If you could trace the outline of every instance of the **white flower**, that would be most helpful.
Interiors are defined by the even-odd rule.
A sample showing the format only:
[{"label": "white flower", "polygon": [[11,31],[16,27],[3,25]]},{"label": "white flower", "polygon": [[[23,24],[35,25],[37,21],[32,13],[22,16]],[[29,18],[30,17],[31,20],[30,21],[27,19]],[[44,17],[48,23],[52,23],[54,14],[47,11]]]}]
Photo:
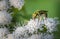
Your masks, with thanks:
[{"label": "white flower", "polygon": [[0,3],[0,10],[6,10],[8,8],[8,4],[7,0],[1,0]]},{"label": "white flower", "polygon": [[13,34],[15,37],[15,39],[19,39],[20,37],[24,36],[25,31],[26,31],[24,27],[17,27],[15,31],[14,30]]},{"label": "white flower", "polygon": [[18,28],[14,31],[18,34],[17,35],[21,34],[19,35],[24,34],[25,30],[23,27],[16,27]]},{"label": "white flower", "polygon": [[54,38],[53,34],[46,34],[42,36],[42,39],[53,39]]},{"label": "white flower", "polygon": [[39,34],[33,34],[32,36],[27,39],[42,39],[41,36],[42,38],[42,34],[37,35]]},{"label": "white flower", "polygon": [[[26,39],[29,35],[28,36],[29,33],[34,34],[32,33],[38,29],[38,25],[36,24],[39,22],[35,22],[39,20],[35,19],[37,20],[33,20],[31,19],[28,23],[28,24],[22,27],[17,27],[15,31],[13,33],[16,38],[17,39],[20,37],[20,39],[24,38],[22,37],[23,35]],[[21,37],[21,35],[22,35],[22,36]]]},{"label": "white flower", "polygon": [[44,22],[46,26],[48,31],[51,32],[55,30],[56,28],[57,23],[58,25],[58,21],[54,20],[56,19],[50,18],[46,18],[48,19],[44,20]]},{"label": "white flower", "polygon": [[25,26],[28,31],[29,29],[29,33],[32,33],[38,29],[39,27],[38,19],[33,20],[32,18],[28,23],[27,26]]},{"label": "white flower", "polygon": [[0,25],[10,24],[8,23],[10,23],[12,18],[10,14],[8,12],[4,11],[0,11]]},{"label": "white flower", "polygon": [[14,38],[13,34],[8,34],[6,39],[14,39]]},{"label": "white flower", "polygon": [[12,7],[13,5],[14,7],[20,9],[18,10],[22,9],[22,7],[24,4],[24,0],[9,0],[9,1]]},{"label": "white flower", "polygon": [[6,38],[6,36],[9,32],[7,28],[3,27],[5,28],[0,28],[0,39],[2,39]]}]

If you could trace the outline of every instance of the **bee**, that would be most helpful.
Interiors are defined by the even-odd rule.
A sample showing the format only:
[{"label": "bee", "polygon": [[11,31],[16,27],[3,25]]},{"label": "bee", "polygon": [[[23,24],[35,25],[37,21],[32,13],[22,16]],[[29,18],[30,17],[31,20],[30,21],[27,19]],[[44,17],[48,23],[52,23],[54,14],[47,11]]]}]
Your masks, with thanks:
[{"label": "bee", "polygon": [[41,16],[45,16],[43,17],[47,18],[47,11],[43,10],[39,10],[41,11],[37,11],[33,13],[32,18],[35,19],[36,17],[40,18]]},{"label": "bee", "polygon": [[33,20],[34,19],[40,14],[38,12],[34,12],[32,16]]}]

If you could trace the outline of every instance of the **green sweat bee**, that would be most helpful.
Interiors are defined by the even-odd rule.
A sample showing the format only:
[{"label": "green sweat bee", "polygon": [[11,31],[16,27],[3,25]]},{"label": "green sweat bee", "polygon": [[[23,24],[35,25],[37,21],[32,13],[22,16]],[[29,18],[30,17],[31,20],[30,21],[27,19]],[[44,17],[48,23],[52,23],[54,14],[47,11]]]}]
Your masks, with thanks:
[{"label": "green sweat bee", "polygon": [[47,11],[43,10],[39,10],[41,11],[37,11],[33,13],[32,18],[35,19],[37,17],[41,19],[42,17],[42,16],[46,18],[47,18]]}]

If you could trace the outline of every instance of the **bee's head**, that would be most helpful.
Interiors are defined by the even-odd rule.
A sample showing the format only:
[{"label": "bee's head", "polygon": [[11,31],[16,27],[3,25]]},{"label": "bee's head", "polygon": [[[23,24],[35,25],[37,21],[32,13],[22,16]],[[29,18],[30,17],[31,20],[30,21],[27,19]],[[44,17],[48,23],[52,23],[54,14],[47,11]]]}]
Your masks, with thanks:
[{"label": "bee's head", "polygon": [[44,14],[46,18],[47,16],[47,12],[49,11],[42,10],[38,12],[40,13],[38,14],[43,15]]}]

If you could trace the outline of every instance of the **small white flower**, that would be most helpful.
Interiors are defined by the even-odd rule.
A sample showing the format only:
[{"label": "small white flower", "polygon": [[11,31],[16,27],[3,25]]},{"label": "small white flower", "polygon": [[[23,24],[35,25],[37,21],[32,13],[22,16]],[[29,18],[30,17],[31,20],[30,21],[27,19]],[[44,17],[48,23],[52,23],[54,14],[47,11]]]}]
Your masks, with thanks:
[{"label": "small white flower", "polygon": [[42,39],[53,39],[54,38],[53,34],[46,34],[42,36]]},{"label": "small white flower", "polygon": [[18,10],[22,9],[22,7],[24,4],[24,0],[9,0],[9,1],[12,7],[13,5],[14,7],[20,9]]},{"label": "small white flower", "polygon": [[13,34],[8,34],[6,39],[14,39],[14,38]]},{"label": "small white flower", "polygon": [[2,39],[6,38],[6,36],[9,32],[7,28],[3,27],[5,28],[0,28],[0,39]]},{"label": "small white flower", "polygon": [[32,36],[27,39],[41,39],[42,35],[41,34],[37,35],[39,34],[33,34]]},{"label": "small white flower", "polygon": [[7,0],[1,0],[0,3],[0,10],[6,10],[8,8],[8,4]]},{"label": "small white flower", "polygon": [[14,30],[13,34],[15,38],[15,39],[19,39],[20,38],[21,39],[22,36],[24,36],[24,34],[26,31],[24,27],[17,27],[15,31]]},{"label": "small white flower", "polygon": [[19,35],[24,34],[25,30],[24,27],[16,27],[18,28],[14,31],[18,34],[17,35],[21,34]]},{"label": "small white flower", "polygon": [[32,18],[28,23],[26,27],[27,29],[27,31],[28,29],[30,33],[32,33],[38,29],[39,28],[38,19],[33,20]]},{"label": "small white flower", "polygon": [[8,12],[4,11],[0,11],[0,25],[10,24],[8,23],[10,23],[12,18],[10,14]]},{"label": "small white flower", "polygon": [[56,26],[58,22],[52,18],[46,18],[48,19],[44,20],[44,22],[46,26],[48,31],[50,32],[54,31],[55,28],[56,30]]}]

